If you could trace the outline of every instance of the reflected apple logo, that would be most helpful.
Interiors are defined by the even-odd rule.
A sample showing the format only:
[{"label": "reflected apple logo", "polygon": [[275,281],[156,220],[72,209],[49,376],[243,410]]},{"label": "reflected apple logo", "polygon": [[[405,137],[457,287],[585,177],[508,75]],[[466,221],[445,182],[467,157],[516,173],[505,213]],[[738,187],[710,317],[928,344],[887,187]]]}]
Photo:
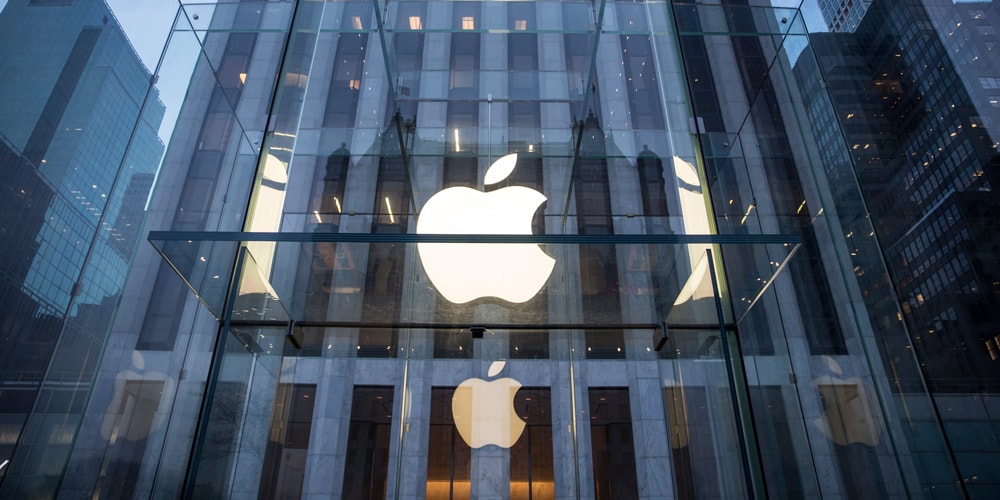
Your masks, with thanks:
[{"label": "reflected apple logo", "polygon": [[[512,378],[506,377],[490,381],[479,378],[468,378],[455,389],[452,400],[452,412],[456,427],[464,441],[472,448],[476,449],[489,445],[510,448],[517,442],[527,425],[514,411],[514,398],[522,383]],[[489,378],[495,377],[505,366],[505,361],[497,361],[491,364],[488,373]]]},{"label": "reflected apple logo", "polygon": [[[417,247],[421,262],[431,282],[444,298],[455,304],[462,304],[483,297],[496,297],[512,303],[522,303],[528,301],[540,291],[551,274],[555,261],[536,244],[419,243]],[[417,234],[457,234],[461,235],[492,234],[525,235],[531,234],[531,221],[539,206],[548,199],[535,189],[519,186],[511,186],[487,193],[465,187],[452,187],[436,193],[423,206],[416,225]],[[516,166],[517,153],[501,157],[488,168],[483,184],[493,185],[507,178]]]}]

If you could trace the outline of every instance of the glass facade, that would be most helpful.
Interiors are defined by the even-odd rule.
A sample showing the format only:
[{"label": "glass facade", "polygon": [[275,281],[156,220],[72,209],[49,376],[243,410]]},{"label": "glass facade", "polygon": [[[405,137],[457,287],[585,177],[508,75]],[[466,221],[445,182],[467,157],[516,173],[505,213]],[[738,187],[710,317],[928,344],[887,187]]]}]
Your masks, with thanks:
[{"label": "glass facade", "polygon": [[141,63],[105,2],[10,0],[0,14],[0,176],[0,241],[0,380],[0,497],[47,498],[55,494],[84,421],[84,415],[117,309],[133,253],[142,237],[143,209],[165,146],[156,135],[165,110],[151,84],[151,74]]},{"label": "glass facade", "polygon": [[[18,442],[0,489],[25,496],[201,498],[992,498],[1000,492],[993,379],[1000,343],[990,306],[1000,305],[995,179],[998,174],[996,4],[939,0],[812,2],[787,8],[754,1],[305,1],[186,3],[181,8],[156,75],[189,85],[146,215],[149,245],[139,246],[103,355],[93,361],[94,393],[75,408],[84,423],[70,445],[64,473],[28,484],[7,471],[40,469]],[[50,131],[41,125],[25,136],[22,159],[29,164]],[[86,29],[67,45],[74,55],[93,49]],[[52,81],[72,79],[80,64],[68,64]]]}]

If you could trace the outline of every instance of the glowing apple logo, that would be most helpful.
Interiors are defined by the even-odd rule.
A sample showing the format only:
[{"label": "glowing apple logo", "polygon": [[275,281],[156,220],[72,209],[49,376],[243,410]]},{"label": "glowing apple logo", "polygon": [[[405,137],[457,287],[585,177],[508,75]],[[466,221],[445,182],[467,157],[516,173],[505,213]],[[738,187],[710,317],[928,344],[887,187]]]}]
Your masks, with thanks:
[{"label": "glowing apple logo", "polygon": [[[421,262],[431,282],[449,302],[461,304],[483,297],[496,297],[512,303],[523,303],[535,296],[547,280],[556,262],[535,244],[419,243],[417,247]],[[487,193],[464,187],[453,187],[440,191],[430,198],[423,207],[415,227],[418,234],[497,234],[524,235],[531,234],[531,222],[536,210],[547,199],[542,193],[526,187],[512,186]],[[509,176],[516,165],[517,154],[510,154],[499,159],[488,168],[484,180],[485,185],[496,184]]]},{"label": "glowing apple logo", "polygon": [[[456,427],[464,441],[472,448],[480,448],[487,445],[494,445],[504,448],[511,448],[520,437],[526,425],[516,413],[513,404],[515,395],[522,384],[513,378],[506,377],[491,381],[478,378],[471,378],[464,381],[456,388],[452,400],[452,412]],[[495,377],[503,368],[506,361],[495,361],[489,368],[488,377]]]}]

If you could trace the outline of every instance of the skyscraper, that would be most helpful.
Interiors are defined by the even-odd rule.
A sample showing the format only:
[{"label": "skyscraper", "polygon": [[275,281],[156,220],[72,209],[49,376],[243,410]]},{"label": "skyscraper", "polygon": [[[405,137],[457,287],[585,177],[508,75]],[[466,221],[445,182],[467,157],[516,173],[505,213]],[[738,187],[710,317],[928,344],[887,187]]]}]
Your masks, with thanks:
[{"label": "skyscraper", "polygon": [[838,32],[853,32],[861,21],[873,0],[818,0],[818,6],[823,16],[831,31]]},{"label": "skyscraper", "polygon": [[16,0],[8,3],[0,15],[0,122],[3,198],[0,207],[3,243],[0,330],[0,453],[3,495],[46,497],[54,493],[57,480],[64,472],[123,285],[130,259],[138,242],[146,194],[164,147],[155,134],[164,111],[151,88],[150,74],[140,62],[104,2],[51,2]]},{"label": "skyscraper", "polygon": [[[146,214],[149,243],[137,252],[64,475],[37,484],[68,497],[397,498],[647,498],[994,497],[991,392],[990,321],[976,312],[995,303],[992,182],[997,156],[989,101],[989,64],[991,5],[922,1],[841,6],[859,17],[829,33],[808,34],[800,11],[735,0],[717,3],[653,2],[249,2],[183,6],[165,58],[191,61],[189,72],[157,76],[191,82]],[[149,179],[138,177],[122,191],[129,200]],[[0,492],[31,493],[7,479]],[[955,270],[944,282],[927,274]]]},{"label": "skyscraper", "polygon": [[[929,455],[947,456],[966,482],[968,493],[990,496],[996,487],[982,459],[1000,450],[988,429],[996,419],[989,409],[997,387],[997,321],[988,311],[998,305],[997,240],[993,229],[1000,221],[1000,198],[994,191],[1000,147],[995,127],[1000,114],[990,101],[989,80],[980,77],[998,72],[994,48],[996,40],[985,17],[1000,13],[992,3],[953,3],[949,1],[875,2],[853,34],[813,34],[809,49],[816,59],[802,58],[795,71],[805,89],[812,122],[818,141],[829,178],[844,182],[834,198],[850,239],[857,240],[870,220],[873,227],[865,246],[877,245],[880,251],[851,253],[866,296],[869,311],[884,343],[881,352],[885,366],[894,368],[899,350],[911,349],[920,361],[919,370],[907,375],[898,390],[902,394],[927,391],[933,395],[931,402],[948,439],[948,455],[927,450]],[[849,195],[851,178],[856,177],[864,203]],[[830,127],[842,130],[843,139],[825,134]],[[823,79],[830,94],[816,92]]]}]

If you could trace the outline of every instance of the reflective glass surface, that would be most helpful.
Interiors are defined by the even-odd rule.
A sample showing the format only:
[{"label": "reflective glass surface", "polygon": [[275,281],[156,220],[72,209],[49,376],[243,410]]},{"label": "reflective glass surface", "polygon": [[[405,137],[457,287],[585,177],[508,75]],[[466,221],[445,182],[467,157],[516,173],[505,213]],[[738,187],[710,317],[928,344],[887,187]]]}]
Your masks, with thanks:
[{"label": "reflective glass surface", "polygon": [[[924,497],[989,494],[994,487],[991,383],[998,344],[987,312],[996,295],[991,234],[996,151],[990,24],[995,6],[934,0],[857,2],[848,15],[825,1],[796,8],[755,6],[736,0],[715,4],[653,1],[559,2],[242,2],[183,5],[164,60],[190,87],[148,211],[151,247],[135,262],[130,306],[119,309],[119,331],[101,362],[101,377],[115,386],[89,405],[87,417],[116,433],[83,430],[73,468],[99,484],[70,480],[79,496],[120,494],[112,478],[136,476],[127,489],[136,496],[525,498],[578,497]],[[816,30],[816,9],[833,32]]]}]

